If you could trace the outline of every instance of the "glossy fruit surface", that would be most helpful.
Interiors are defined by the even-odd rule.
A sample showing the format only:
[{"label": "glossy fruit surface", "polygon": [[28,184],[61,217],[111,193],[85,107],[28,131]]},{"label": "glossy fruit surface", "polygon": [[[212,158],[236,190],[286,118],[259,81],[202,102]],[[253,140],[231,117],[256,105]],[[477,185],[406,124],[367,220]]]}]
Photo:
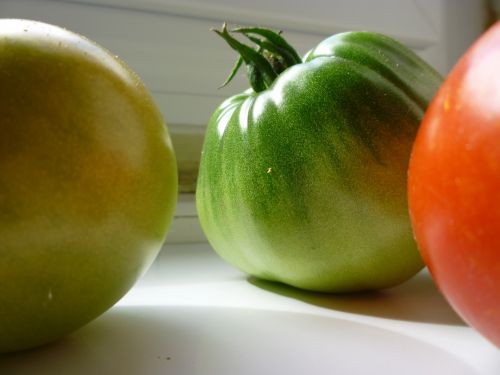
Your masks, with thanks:
[{"label": "glossy fruit surface", "polygon": [[96,44],[81,36],[61,28],[34,21],[0,19],[0,164],[0,352],[30,348],[56,339],[94,319],[121,298],[151,263],[160,249],[173,215],[177,193],[177,175],[174,152],[161,114],[139,77],[117,58]]},{"label": "glossy fruit surface", "polygon": [[[197,205],[202,226],[213,248],[227,261],[250,274],[265,279],[282,282],[304,289],[333,292],[344,292],[389,287],[408,279],[421,269],[423,264],[413,238],[407,207],[407,170],[410,151],[420,122],[427,105],[441,82],[440,76],[405,46],[383,35],[363,32],[348,32],[326,39],[308,53],[304,61],[296,62],[282,72],[269,84],[268,79],[274,73],[264,66],[255,76],[254,60],[248,63],[253,89],[227,99],[214,113],[209,123],[202,155],[197,191]],[[247,60],[248,50],[242,49],[243,60]],[[262,61],[255,57],[256,66]]]},{"label": "glossy fruit surface", "polygon": [[498,73],[500,64],[500,22],[482,36],[460,60],[448,77],[427,112],[417,138],[411,160],[409,174],[409,198],[411,216],[419,248],[437,284],[450,303],[465,320],[500,347],[500,77]]}]

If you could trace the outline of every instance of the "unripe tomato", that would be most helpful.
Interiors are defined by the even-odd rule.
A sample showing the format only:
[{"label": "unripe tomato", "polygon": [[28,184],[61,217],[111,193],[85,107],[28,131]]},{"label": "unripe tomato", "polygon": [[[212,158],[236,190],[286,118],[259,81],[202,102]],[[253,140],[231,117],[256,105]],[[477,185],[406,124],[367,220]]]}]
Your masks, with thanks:
[{"label": "unripe tomato", "polygon": [[[253,276],[308,290],[341,293],[387,288],[404,282],[424,267],[414,240],[407,205],[407,173],[409,157],[416,133],[426,108],[442,82],[441,76],[411,50],[392,38],[373,32],[347,32],[334,35],[322,41],[302,58],[278,33],[262,28],[238,28],[237,33],[247,33],[251,40],[262,36],[265,40],[252,55],[250,46],[240,45],[225,26],[218,33],[247,60],[251,89],[228,98],[215,110],[209,122],[203,148],[196,194],[197,207],[202,228],[215,251],[226,261]],[[275,61],[288,62],[286,69]]]},{"label": "unripe tomato", "polygon": [[33,347],[56,339],[94,319],[121,298],[151,263],[160,249],[173,215],[177,191],[177,174],[174,154],[168,132],[161,115],[151,96],[137,75],[120,60],[90,40],[61,28],[34,21],[0,19],[0,170],[0,353]]}]

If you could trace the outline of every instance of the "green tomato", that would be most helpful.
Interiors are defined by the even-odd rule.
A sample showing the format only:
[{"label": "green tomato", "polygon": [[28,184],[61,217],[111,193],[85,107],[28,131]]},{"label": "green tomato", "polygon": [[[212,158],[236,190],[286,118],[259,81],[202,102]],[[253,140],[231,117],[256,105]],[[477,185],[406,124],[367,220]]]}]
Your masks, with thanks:
[{"label": "green tomato", "polygon": [[122,297],[153,261],[161,247],[172,219],[177,193],[177,172],[174,154],[168,132],[158,108],[138,76],[116,57],[86,38],[61,28],[33,21],[0,19],[0,205],[0,352],[20,350],[50,342],[76,329],[100,315]]},{"label": "green tomato", "polygon": [[[304,61],[287,62],[293,53],[285,42],[266,30],[252,28],[236,30],[255,40],[256,35],[262,37],[261,50],[275,42],[288,53],[272,57],[269,67],[247,47],[241,47],[225,28],[220,33],[240,54],[249,67],[249,76],[253,89],[227,99],[214,113],[209,123],[203,148],[197,190],[197,206],[202,227],[215,251],[228,262],[256,277],[285,283],[304,289],[331,292],[346,292],[390,287],[410,278],[424,266],[413,238],[407,207],[406,184],[410,151],[421,119],[430,100],[442,81],[441,76],[406,47],[386,36],[365,32],[351,32],[336,35],[325,40],[307,54]],[[261,56],[266,57],[281,49],[269,48]],[[276,60],[283,66],[276,69]]]}]

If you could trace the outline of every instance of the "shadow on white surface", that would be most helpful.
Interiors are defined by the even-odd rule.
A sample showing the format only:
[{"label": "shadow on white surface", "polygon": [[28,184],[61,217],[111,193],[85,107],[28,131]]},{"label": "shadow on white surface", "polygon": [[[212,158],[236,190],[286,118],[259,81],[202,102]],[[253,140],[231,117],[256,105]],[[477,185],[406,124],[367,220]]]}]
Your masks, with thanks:
[{"label": "shadow on white surface", "polygon": [[57,374],[133,374],[216,375],[285,374],[385,374],[425,375],[442,374],[467,375],[477,373],[460,359],[435,346],[401,334],[368,325],[340,319],[305,314],[246,309],[226,308],[149,306],[145,307],[118,306],[92,323],[60,341],[35,350],[0,356],[0,373],[9,375],[30,374],[50,375]]},{"label": "shadow on white surface", "polygon": [[332,294],[303,291],[283,284],[266,281],[251,277],[248,280],[252,285],[273,293],[295,299],[314,305],[334,310],[376,317],[424,323],[431,323],[460,326],[467,326],[464,322],[454,311],[436,287],[427,270],[423,270],[414,277],[399,286],[379,291],[344,294]]}]

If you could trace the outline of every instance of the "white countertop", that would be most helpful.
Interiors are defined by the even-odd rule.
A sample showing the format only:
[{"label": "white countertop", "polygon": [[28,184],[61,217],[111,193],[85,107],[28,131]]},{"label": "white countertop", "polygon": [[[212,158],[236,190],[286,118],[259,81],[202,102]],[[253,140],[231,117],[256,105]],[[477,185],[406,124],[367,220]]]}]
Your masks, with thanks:
[{"label": "white countertop", "polygon": [[282,285],[252,279],[226,264],[205,244],[167,245],[149,271],[121,301],[95,321],[56,343],[32,351],[0,356],[0,375],[33,374],[121,374],[229,375],[264,374],[359,374],[494,375],[500,374],[500,351],[463,323],[437,291],[426,270],[400,286],[380,292],[349,295],[333,295],[305,292]]}]

